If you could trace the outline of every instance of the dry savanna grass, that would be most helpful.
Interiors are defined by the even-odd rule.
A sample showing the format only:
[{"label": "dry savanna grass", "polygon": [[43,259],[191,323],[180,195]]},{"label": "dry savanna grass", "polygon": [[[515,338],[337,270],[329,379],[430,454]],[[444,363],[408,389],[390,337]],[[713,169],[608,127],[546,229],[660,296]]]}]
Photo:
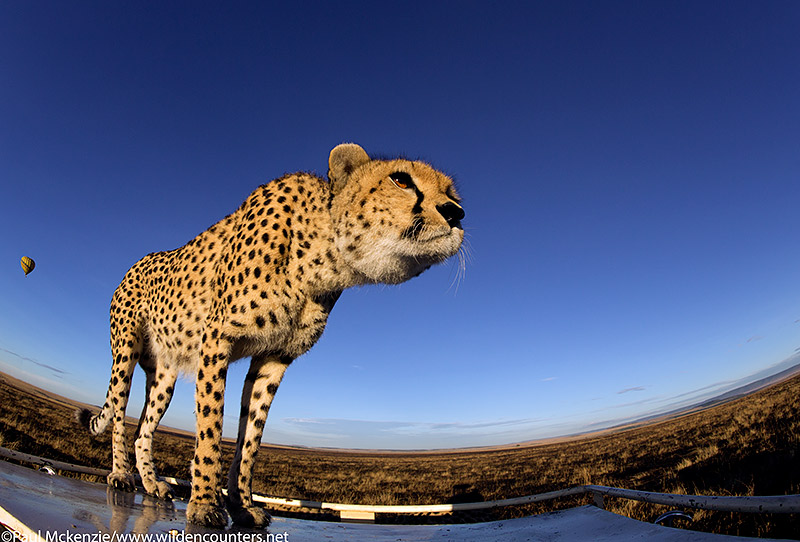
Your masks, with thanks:
[{"label": "dry savanna grass", "polygon": [[[723,495],[775,495],[800,493],[800,466],[797,455],[800,445],[800,375],[742,398],[699,411],[630,428],[555,442],[485,450],[461,450],[406,453],[394,452],[359,452],[264,446],[259,453],[254,484],[255,492],[281,497],[363,504],[431,504],[512,498],[589,483],[669,493]],[[61,461],[111,468],[111,447],[108,434],[93,438],[74,425],[72,414],[78,403],[49,394],[0,373],[0,446]],[[692,511],[696,521],[683,527],[733,535],[798,538],[800,519],[797,515],[761,515]],[[194,439],[178,432],[158,430],[155,454],[161,474],[188,479]],[[587,496],[478,514],[461,514],[445,517],[414,517],[413,522],[470,521],[513,517],[589,503]],[[619,499],[608,499],[607,509],[649,522],[667,508]],[[225,443],[225,462],[233,458],[233,444]],[[410,521],[386,515],[378,521]]]}]

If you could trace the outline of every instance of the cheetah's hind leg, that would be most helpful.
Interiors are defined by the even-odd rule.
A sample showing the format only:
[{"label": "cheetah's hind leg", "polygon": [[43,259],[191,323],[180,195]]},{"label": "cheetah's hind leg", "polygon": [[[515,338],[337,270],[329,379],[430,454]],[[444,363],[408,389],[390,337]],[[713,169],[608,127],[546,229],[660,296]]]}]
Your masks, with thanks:
[{"label": "cheetah's hind leg", "polygon": [[[112,459],[112,471],[107,478],[108,485],[115,489],[130,491],[135,491],[135,483],[129,459],[125,431],[125,412],[130,392],[131,379],[135,368],[142,352],[143,343],[140,334],[133,330],[120,331],[112,326],[112,352],[115,362],[112,368],[112,378],[107,396],[106,403],[110,405],[113,412]],[[104,404],[103,410],[107,409]]]},{"label": "cheetah's hind leg", "polygon": [[152,451],[154,433],[168,407],[173,395],[178,372],[173,368],[150,363],[150,359],[143,361],[142,365],[145,369],[147,378],[145,404],[139,423],[135,444],[136,465],[141,477],[145,491],[153,497],[170,500],[174,495],[170,485],[157,477]]}]

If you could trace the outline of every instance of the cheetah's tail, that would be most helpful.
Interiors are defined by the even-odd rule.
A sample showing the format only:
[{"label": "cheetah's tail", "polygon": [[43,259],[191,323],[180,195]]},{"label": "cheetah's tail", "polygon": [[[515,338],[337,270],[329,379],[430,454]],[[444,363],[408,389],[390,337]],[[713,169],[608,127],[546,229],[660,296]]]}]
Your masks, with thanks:
[{"label": "cheetah's tail", "polygon": [[109,401],[107,401],[100,412],[93,416],[89,409],[79,409],[75,411],[74,416],[79,425],[86,429],[93,435],[99,435],[105,430],[112,418],[113,409]]}]

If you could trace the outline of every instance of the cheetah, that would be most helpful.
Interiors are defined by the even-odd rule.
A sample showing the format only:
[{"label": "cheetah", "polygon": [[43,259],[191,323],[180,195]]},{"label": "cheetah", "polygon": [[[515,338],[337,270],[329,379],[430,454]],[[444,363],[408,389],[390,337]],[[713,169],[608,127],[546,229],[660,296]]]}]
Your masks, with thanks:
[{"label": "cheetah", "polygon": [[[96,416],[85,410],[76,413],[78,419],[92,434],[99,435],[113,420],[111,487],[128,490],[134,488],[123,423],[134,369],[138,363],[146,374],[146,400],[134,441],[135,461],[147,494],[171,499],[170,486],[157,477],[152,454],[153,434],[169,404],[179,372],[196,377],[196,446],[191,468],[191,494],[186,513],[188,523],[220,528],[228,524],[228,511],[235,524],[260,527],[269,524],[270,516],[253,502],[251,488],[254,465],[269,408],[287,367],[316,343],[325,328],[328,316],[344,289],[362,284],[400,284],[459,253],[464,234],[461,222],[465,214],[451,178],[423,162],[402,159],[374,160],[358,145],[349,143],[336,146],[329,155],[328,180],[308,173],[291,173],[257,188],[238,209],[178,249],[147,255],[131,267],[111,298],[110,329],[113,364],[105,404]],[[227,502],[222,497],[221,437],[227,365],[241,358],[252,358],[243,388],[236,451],[227,479]]]}]

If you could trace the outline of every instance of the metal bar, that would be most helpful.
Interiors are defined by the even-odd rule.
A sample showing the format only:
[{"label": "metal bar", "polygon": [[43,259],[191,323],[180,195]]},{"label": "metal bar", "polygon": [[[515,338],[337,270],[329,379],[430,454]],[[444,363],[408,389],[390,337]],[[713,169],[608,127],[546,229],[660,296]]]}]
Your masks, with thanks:
[{"label": "metal bar", "polygon": [[292,506],[338,511],[354,511],[380,513],[396,513],[401,514],[424,513],[441,513],[487,509],[515,505],[520,505],[551,500],[566,497],[585,494],[587,491],[583,485],[571,488],[535,495],[499,500],[470,503],[428,505],[365,505],[334,503],[277,498],[258,495],[253,495],[253,501],[269,504]]},{"label": "metal bar", "polygon": [[73,472],[88,474],[105,477],[111,472],[109,470],[87,467],[59,461],[46,459],[36,456],[0,447],[0,456],[29,463],[45,466],[49,466],[56,469]]},{"label": "metal bar", "polygon": [[[35,532],[2,507],[0,505],[0,524],[7,526],[10,530],[20,536],[11,539],[20,539],[29,542],[46,542],[45,539],[41,537],[39,533]],[[5,533],[2,539],[3,541],[7,540]]]},{"label": "metal bar", "polygon": [[[267,504],[325,510],[382,513],[410,514],[417,513],[442,513],[497,508],[507,506],[528,504],[590,493],[595,504],[603,502],[603,496],[622,498],[643,502],[679,507],[719,511],[753,513],[800,513],[800,495],[764,496],[734,496],[728,497],[669,494],[594,485],[584,485],[535,495],[484,502],[430,505],[365,505],[334,503],[253,495],[253,501]],[[41,465],[48,465],[56,469],[96,475],[105,477],[111,471],[77,465],[44,458],[0,447],[0,456],[20,461]],[[176,485],[190,486],[188,481],[165,477],[166,482]]]},{"label": "metal bar", "polygon": [[676,507],[680,507],[718,511],[756,513],[800,513],[800,495],[764,496],[706,496],[659,493],[602,486],[588,485],[586,490],[612,497],[616,497],[656,504],[661,504]]}]

